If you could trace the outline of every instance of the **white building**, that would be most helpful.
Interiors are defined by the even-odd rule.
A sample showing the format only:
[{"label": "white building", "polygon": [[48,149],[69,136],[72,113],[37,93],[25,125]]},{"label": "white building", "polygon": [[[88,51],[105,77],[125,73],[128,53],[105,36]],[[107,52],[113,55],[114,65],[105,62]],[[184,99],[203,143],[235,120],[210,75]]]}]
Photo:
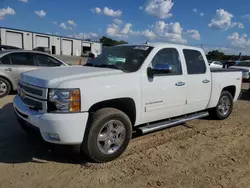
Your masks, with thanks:
[{"label": "white building", "polygon": [[19,47],[26,50],[31,50],[37,47],[49,47],[49,50],[50,48],[52,54],[59,55],[81,56],[81,54],[85,51],[90,51],[96,55],[100,55],[102,52],[102,44],[97,42],[87,41],[86,41],[79,39],[60,36],[53,35],[34,32],[15,29],[1,27],[0,30],[1,44],[4,45],[9,45]]}]

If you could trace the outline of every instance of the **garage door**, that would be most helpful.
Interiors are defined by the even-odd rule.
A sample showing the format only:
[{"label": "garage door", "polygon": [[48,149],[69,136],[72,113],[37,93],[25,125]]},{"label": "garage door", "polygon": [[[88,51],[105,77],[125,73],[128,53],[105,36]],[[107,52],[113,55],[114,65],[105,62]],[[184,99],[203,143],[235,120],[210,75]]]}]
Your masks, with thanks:
[{"label": "garage door", "polygon": [[36,36],[36,47],[49,47],[49,37],[41,36]]},{"label": "garage door", "polygon": [[9,45],[21,48],[23,48],[23,35],[24,34],[15,32],[7,31],[6,32],[6,45]]},{"label": "garage door", "polygon": [[90,47],[92,45],[89,43],[82,42],[82,46],[85,47]]},{"label": "garage door", "polygon": [[62,42],[62,54],[65,55],[72,55],[73,42],[71,40],[67,40],[63,39]]}]

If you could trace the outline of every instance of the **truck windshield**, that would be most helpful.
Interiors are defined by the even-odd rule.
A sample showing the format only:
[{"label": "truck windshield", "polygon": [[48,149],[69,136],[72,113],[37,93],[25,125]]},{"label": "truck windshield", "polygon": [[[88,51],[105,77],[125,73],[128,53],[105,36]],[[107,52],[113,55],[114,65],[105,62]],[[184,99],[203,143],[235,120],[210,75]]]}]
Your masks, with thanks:
[{"label": "truck windshield", "polygon": [[117,46],[106,49],[105,50],[101,55],[87,63],[86,66],[102,67],[107,68],[112,68],[121,70],[125,72],[134,72],[138,70],[141,66],[151,51],[152,51],[153,47],[141,45],[142,46],[130,45],[128,46]]}]

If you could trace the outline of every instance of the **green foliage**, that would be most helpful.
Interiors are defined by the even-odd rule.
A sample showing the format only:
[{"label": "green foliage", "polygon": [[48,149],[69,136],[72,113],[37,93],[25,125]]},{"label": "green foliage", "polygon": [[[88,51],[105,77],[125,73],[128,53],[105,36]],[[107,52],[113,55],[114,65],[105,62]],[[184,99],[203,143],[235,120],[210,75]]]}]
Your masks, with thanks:
[{"label": "green foliage", "polygon": [[128,44],[128,42],[121,40],[122,41],[114,40],[113,39],[103,36],[100,40],[100,41],[103,45],[104,46],[108,46],[109,47],[122,44]]},{"label": "green foliage", "polygon": [[[219,60],[217,61],[223,60],[221,61],[226,60],[232,60],[234,61],[239,60],[239,55],[227,55],[217,50],[213,50],[213,51],[208,52],[207,57],[208,60]],[[250,56],[241,56],[241,60],[250,60]]]},{"label": "green foliage", "polygon": [[207,57],[210,61],[211,59],[214,60],[223,60],[223,58],[225,55],[225,54],[217,50],[213,50],[213,51],[208,52]]}]

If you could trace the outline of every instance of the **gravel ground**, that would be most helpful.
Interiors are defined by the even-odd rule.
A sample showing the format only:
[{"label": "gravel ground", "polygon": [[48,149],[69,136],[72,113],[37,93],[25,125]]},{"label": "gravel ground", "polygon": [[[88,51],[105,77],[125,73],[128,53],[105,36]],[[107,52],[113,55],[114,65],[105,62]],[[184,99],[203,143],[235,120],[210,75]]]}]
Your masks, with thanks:
[{"label": "gravel ground", "polygon": [[250,127],[250,118],[249,114],[250,108],[250,92],[243,91],[241,99],[236,103],[232,114],[227,120],[221,121],[207,120],[209,119],[191,121],[182,126],[175,127],[133,139],[126,151],[120,158],[112,162],[104,164],[96,164],[86,163],[79,155],[77,148],[73,148],[53,146],[45,143],[36,136],[28,137],[19,127],[14,117],[12,103],[13,95],[0,100],[0,171],[0,188],[23,188],[34,187],[38,188],[51,187],[74,187],[95,188],[100,187],[104,188],[119,187],[156,187],[193,188],[218,187],[233,188],[237,187],[241,188],[250,187]]}]

